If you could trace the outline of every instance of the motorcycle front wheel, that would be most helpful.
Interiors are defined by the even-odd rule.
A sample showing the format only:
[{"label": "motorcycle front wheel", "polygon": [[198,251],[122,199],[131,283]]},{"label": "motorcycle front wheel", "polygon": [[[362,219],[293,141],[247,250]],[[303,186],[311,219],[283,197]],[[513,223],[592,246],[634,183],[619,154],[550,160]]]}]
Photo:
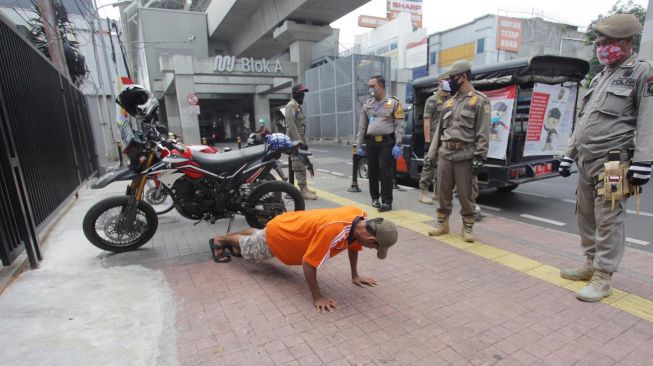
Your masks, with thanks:
[{"label": "motorcycle front wheel", "polygon": [[305,202],[299,190],[294,186],[286,182],[280,181],[268,181],[256,186],[246,200],[247,207],[251,210],[250,213],[245,215],[246,221],[252,228],[263,229],[270,220],[280,214],[290,211],[301,211],[305,209]]},{"label": "motorcycle front wheel", "polygon": [[156,232],[158,225],[158,219],[157,214],[150,204],[144,201],[139,201],[137,208],[136,221],[131,229],[125,228],[123,223],[126,218],[126,208],[129,198],[128,196],[120,196],[107,198],[93,205],[86,214],[83,221],[83,230],[86,237],[92,244],[101,249],[117,253],[135,250],[149,241]]}]

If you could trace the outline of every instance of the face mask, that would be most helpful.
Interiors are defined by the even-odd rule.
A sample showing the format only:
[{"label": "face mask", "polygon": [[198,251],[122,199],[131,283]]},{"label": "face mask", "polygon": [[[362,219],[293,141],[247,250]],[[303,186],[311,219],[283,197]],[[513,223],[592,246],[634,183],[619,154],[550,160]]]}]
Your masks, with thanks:
[{"label": "face mask", "polygon": [[611,43],[613,44],[608,44],[597,47],[596,52],[598,60],[601,65],[610,65],[622,59],[625,54],[621,48],[615,43]]},{"label": "face mask", "polygon": [[460,89],[460,85],[457,78],[453,77],[449,78],[449,86],[451,90],[450,94],[453,95],[455,95],[458,91]]},{"label": "face mask", "polygon": [[368,88],[368,92],[370,96],[370,97],[374,98],[376,96],[377,92],[375,88],[371,87]]},{"label": "face mask", "polygon": [[304,94],[305,93],[294,93],[293,92],[292,97],[297,103],[301,105],[303,104]]}]

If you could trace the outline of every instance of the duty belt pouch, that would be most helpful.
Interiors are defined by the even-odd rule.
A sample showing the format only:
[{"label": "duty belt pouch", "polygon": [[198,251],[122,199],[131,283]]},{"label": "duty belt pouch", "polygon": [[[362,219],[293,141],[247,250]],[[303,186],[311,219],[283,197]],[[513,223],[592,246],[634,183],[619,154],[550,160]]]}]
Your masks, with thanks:
[{"label": "duty belt pouch", "polygon": [[621,162],[620,151],[610,151],[608,157],[608,162],[604,163],[604,168],[602,173],[600,173],[598,179],[603,182],[603,187],[598,189],[597,190],[597,195],[603,196],[604,200],[612,202],[612,209],[614,209],[615,201],[625,199],[629,197],[634,193],[635,189],[630,183],[627,178],[627,173],[630,165],[626,162]]},{"label": "duty belt pouch", "polygon": [[374,141],[378,143],[383,141],[383,136],[374,136]]}]

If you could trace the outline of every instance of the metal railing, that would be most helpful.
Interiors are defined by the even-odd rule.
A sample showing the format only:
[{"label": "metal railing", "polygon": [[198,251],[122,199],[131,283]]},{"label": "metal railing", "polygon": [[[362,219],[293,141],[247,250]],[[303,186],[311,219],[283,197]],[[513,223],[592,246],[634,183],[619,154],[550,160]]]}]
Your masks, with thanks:
[{"label": "metal railing", "polygon": [[15,31],[13,27],[0,17],[0,260],[4,266],[9,266],[25,248],[30,264],[34,269],[41,258],[38,242],[38,234],[62,205],[80,186],[83,182],[97,171],[97,157],[86,102],[81,92],[66,78],[28,41]]}]

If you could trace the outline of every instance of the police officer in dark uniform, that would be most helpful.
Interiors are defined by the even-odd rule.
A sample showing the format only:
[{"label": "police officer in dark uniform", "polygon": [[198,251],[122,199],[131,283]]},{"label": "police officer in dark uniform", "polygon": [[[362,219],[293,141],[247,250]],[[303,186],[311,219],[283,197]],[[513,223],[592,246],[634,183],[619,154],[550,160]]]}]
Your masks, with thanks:
[{"label": "police officer in dark uniform", "polygon": [[[395,160],[400,158],[402,151],[401,145],[404,132],[404,113],[400,101],[394,97],[387,95],[385,89],[385,80],[382,76],[378,75],[370,78],[368,82],[369,93],[372,98],[366,101],[361,110],[357,140],[358,156],[367,156],[369,175],[369,187],[373,207],[378,208],[379,212],[392,210],[393,176]],[[382,188],[379,194],[379,180]],[[367,148],[362,148],[364,142]],[[382,198],[382,204],[378,201]]]}]

